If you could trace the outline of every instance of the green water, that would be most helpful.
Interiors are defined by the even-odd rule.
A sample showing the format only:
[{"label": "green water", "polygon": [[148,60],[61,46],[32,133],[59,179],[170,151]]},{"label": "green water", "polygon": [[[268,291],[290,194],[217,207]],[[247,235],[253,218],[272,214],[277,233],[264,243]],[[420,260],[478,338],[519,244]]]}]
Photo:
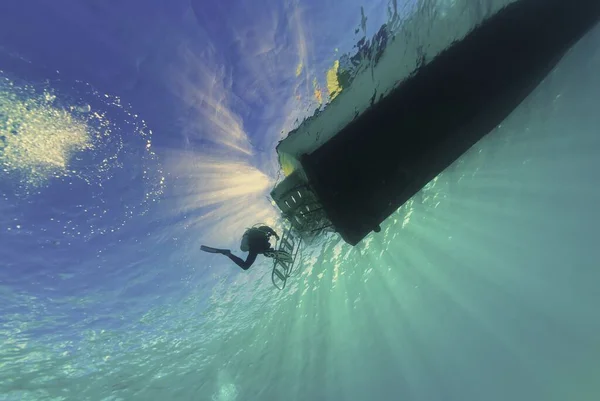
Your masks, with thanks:
[{"label": "green water", "polygon": [[[161,366],[154,377],[130,399],[303,400],[596,400],[599,395],[600,317],[596,308],[600,304],[597,225],[600,200],[597,174],[600,169],[600,148],[598,98],[600,91],[600,32],[598,28],[581,42],[525,103],[500,126],[382,225],[382,230],[353,249],[332,235],[303,253],[302,276],[291,280],[283,293],[270,289],[268,263],[215,289],[203,323],[186,322],[186,332],[197,326],[197,337],[187,336],[177,345],[162,343],[146,358]],[[128,370],[134,369],[134,360],[130,360]]]}]

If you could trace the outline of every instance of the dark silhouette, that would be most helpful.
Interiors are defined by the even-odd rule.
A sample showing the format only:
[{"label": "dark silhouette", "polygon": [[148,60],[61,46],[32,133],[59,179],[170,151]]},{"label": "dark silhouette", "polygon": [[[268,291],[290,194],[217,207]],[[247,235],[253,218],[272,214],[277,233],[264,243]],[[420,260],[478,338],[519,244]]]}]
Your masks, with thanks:
[{"label": "dark silhouette", "polygon": [[264,254],[267,252],[275,252],[271,247],[270,241],[271,235],[278,239],[280,239],[273,229],[264,225],[262,226],[254,227],[247,229],[242,238],[240,249],[244,252],[249,252],[246,261],[232,254],[229,249],[222,249],[214,248],[203,245],[201,246],[201,250],[211,253],[219,253],[226,256],[244,270],[248,270],[256,260],[258,254]]}]

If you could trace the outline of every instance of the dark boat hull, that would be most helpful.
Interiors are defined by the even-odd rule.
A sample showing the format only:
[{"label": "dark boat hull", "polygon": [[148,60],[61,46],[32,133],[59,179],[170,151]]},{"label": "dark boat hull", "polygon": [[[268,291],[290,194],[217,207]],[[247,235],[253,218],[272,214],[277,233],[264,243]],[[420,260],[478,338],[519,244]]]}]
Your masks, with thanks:
[{"label": "dark boat hull", "polygon": [[461,41],[455,43],[401,84],[391,93],[363,113],[317,150],[300,158],[310,184],[336,230],[349,244],[355,245],[474,144],[498,125],[535,89],[573,45],[600,20],[600,0],[522,0],[505,8],[476,28]]}]

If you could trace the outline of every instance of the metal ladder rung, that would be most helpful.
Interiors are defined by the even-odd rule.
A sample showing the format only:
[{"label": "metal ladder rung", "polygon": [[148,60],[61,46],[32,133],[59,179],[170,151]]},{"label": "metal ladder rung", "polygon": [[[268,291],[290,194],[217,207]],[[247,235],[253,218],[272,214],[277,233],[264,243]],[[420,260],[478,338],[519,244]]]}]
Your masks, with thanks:
[{"label": "metal ladder rung", "polygon": [[289,271],[290,267],[289,263],[288,262],[280,261],[279,262],[279,263],[283,268],[286,273]]},{"label": "metal ladder rung", "polygon": [[294,244],[289,242],[286,238],[283,238],[281,241],[280,247],[278,247],[282,250],[289,251],[293,250],[293,246]]},{"label": "metal ladder rung", "polygon": [[282,281],[286,281],[286,279],[287,279],[285,275],[280,272],[280,271],[275,268],[274,271],[274,272]]},{"label": "metal ladder rung", "polygon": [[[278,250],[286,252],[292,257],[292,261],[286,261],[275,258],[272,273],[272,281],[276,288],[282,290],[286,285],[287,280],[291,275],[298,250],[296,247],[296,242],[292,236],[290,236],[291,226],[284,235],[279,242]],[[280,283],[276,282],[275,277],[282,281]]]}]

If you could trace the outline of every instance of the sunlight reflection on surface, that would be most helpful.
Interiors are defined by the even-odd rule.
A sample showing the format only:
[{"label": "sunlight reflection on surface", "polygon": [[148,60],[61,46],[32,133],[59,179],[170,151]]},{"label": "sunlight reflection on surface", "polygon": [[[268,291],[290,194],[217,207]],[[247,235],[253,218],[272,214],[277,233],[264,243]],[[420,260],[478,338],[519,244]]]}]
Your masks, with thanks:
[{"label": "sunlight reflection on surface", "polygon": [[277,213],[267,198],[274,180],[248,162],[231,160],[193,152],[173,154],[173,162],[170,168],[174,175],[178,177],[174,197],[176,205],[173,212],[185,215],[186,228],[202,228],[202,237],[220,243],[238,239],[246,228],[258,223],[274,224],[277,218]]}]

